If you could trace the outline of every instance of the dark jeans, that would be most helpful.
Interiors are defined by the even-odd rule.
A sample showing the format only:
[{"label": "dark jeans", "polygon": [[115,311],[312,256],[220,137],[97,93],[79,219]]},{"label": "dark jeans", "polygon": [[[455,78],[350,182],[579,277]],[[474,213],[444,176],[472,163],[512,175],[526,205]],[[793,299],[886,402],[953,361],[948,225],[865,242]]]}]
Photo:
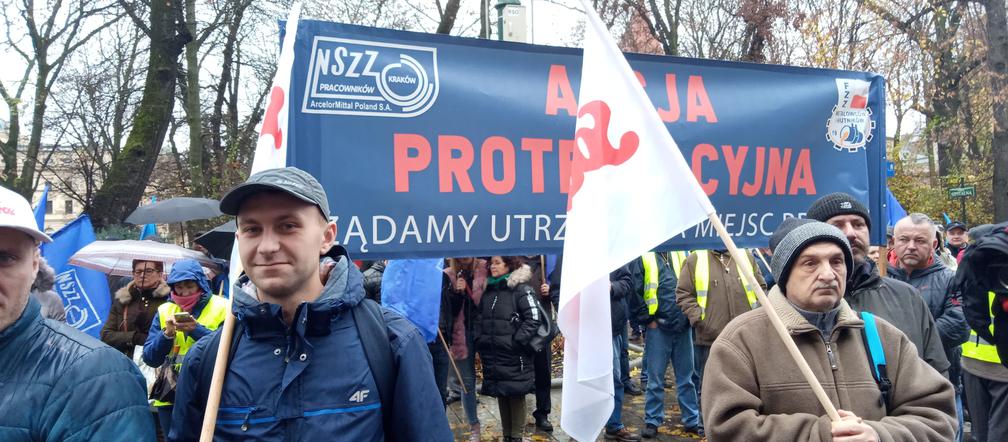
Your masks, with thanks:
[{"label": "dark jeans", "polygon": [[165,440],[167,440],[170,431],[172,418],[172,414],[173,406],[164,406],[156,407],[157,413],[158,422],[165,437]]},{"label": "dark jeans", "polygon": [[618,334],[622,339],[620,343],[621,346],[619,355],[620,373],[621,376],[620,381],[625,386],[630,384],[630,375],[628,353],[628,332],[626,327],[624,326],[619,334]]},{"label": "dark jeans", "polygon": [[551,410],[551,353],[552,355],[551,345],[547,344],[543,350],[535,353],[533,358],[535,382],[535,390],[536,404],[533,413],[533,417],[540,418],[547,418]]},{"label": "dark jeans", "polygon": [[440,340],[436,340],[435,342],[428,345],[429,350],[432,357],[435,380],[438,390],[445,405],[447,404],[447,379],[450,369],[450,365],[449,356]]},{"label": "dark jeans", "polygon": [[704,373],[704,369],[710,352],[710,346],[695,344],[694,347],[694,367],[693,380],[696,387],[698,398],[702,396],[702,381]]},{"label": "dark jeans", "polygon": [[973,375],[964,370],[962,375],[972,423],[972,437],[976,442],[1001,441],[1008,440],[1008,399],[1008,383],[994,381]]}]

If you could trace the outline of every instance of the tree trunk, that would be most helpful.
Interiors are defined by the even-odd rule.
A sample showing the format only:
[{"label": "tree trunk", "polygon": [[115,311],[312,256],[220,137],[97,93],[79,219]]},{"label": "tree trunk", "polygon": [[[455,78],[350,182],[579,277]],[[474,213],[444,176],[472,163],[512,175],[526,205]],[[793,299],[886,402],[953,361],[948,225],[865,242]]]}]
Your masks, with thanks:
[{"label": "tree trunk", "polygon": [[44,52],[40,51],[37,63],[38,75],[36,79],[32,117],[32,125],[21,171],[13,189],[30,200],[34,190],[34,181],[38,154],[40,150],[41,139],[44,123],[44,118],[49,91],[47,86],[50,69],[44,58]]},{"label": "tree trunk", "polygon": [[20,133],[19,110],[17,104],[21,101],[11,96],[6,102],[9,112],[8,139],[2,146],[2,158],[4,162],[3,175],[0,180],[6,187],[13,188],[17,178],[17,154],[18,140]]},{"label": "tree trunk", "polygon": [[191,37],[182,22],[181,4],[158,1],[152,1],[149,6],[150,28],[150,47],[149,62],[142,99],[134,116],[133,127],[119,156],[114,159],[108,175],[95,196],[91,217],[96,229],[122,222],[139,203],[141,199],[159,155],[172,115],[178,67],[177,62],[182,50]]},{"label": "tree trunk", "polygon": [[993,218],[996,223],[1008,220],[1008,106],[1005,101],[1008,90],[1008,33],[1008,23],[1006,23],[1006,10],[1004,0],[987,0],[985,5],[988,46],[987,64],[991,75],[991,93],[993,97],[993,114],[994,124],[992,146],[993,173],[992,194],[994,210]]},{"label": "tree trunk", "polygon": [[[200,94],[198,53],[200,44],[195,37],[185,46],[186,72],[186,91],[184,102],[189,132],[188,161],[188,167],[191,195],[196,196],[205,196],[206,188],[203,176],[205,172],[204,159],[204,144],[202,138],[203,131],[202,126]],[[190,35],[196,36],[195,0],[185,0],[186,6],[186,26]]]},{"label": "tree trunk", "polygon": [[460,0],[448,0],[444,10],[444,14],[441,16],[441,20],[437,29],[436,33],[441,34],[450,34],[455,22],[460,5]]}]

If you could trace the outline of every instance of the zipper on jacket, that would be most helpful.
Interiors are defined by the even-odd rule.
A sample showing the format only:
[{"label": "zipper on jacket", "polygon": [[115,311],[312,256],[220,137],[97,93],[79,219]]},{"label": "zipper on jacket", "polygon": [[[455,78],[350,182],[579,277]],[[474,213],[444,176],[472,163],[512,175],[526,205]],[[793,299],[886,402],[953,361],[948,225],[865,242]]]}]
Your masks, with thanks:
[{"label": "zipper on jacket", "polygon": [[243,422],[240,428],[244,432],[248,430],[249,426],[249,422],[251,415],[256,409],[257,407],[254,406],[249,408],[243,420]]},{"label": "zipper on jacket", "polygon": [[833,352],[829,341],[824,340],[825,345],[827,354],[832,370],[836,371],[838,368],[834,352]]}]

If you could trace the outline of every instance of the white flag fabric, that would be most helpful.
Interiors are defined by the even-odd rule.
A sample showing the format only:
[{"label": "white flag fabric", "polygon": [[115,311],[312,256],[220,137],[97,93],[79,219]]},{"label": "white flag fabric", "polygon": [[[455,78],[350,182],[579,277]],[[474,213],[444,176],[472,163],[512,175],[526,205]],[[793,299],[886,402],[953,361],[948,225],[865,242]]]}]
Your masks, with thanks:
[{"label": "white flag fabric", "polygon": [[581,0],[587,16],[577,124],[575,134],[576,145],[571,170],[558,323],[565,337],[561,426],[565,432],[580,441],[595,440],[612,411],[613,397],[611,326],[609,307],[609,273],[705,219],[714,209],[627,62],[587,0]]},{"label": "white flag fabric", "polygon": [[[300,2],[296,2],[289,11],[275,75],[272,81],[255,151],[250,175],[264,170],[286,167],[289,111],[290,107],[289,88],[294,58],[294,49],[301,6]],[[229,277],[232,283],[236,282],[243,269],[240,258],[238,247],[234,247],[231,254]]]}]

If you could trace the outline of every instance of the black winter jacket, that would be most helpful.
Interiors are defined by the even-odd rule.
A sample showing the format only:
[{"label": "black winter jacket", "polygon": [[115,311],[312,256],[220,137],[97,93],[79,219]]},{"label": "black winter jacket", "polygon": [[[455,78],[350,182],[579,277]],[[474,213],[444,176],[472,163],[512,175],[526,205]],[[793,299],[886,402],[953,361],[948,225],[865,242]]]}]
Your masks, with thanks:
[{"label": "black winter jacket", "polygon": [[502,281],[488,285],[482,296],[479,307],[480,315],[475,325],[474,343],[483,363],[483,382],[480,394],[497,397],[524,395],[534,390],[533,353],[528,344],[540,324],[539,313],[535,306],[536,291],[530,286],[531,270],[523,265]]},{"label": "black winter jacket", "polygon": [[880,277],[874,261],[867,260],[856,264],[848,280],[848,289],[845,299],[853,310],[860,311],[868,311],[886,320],[901,330],[915,346],[920,357],[939,372],[947,377],[950,364],[946,355],[936,326],[928,306],[915,288],[904,282],[887,277]]},{"label": "black winter jacket", "polygon": [[382,260],[377,260],[370,267],[362,272],[363,282],[363,286],[365,291],[366,297],[380,303],[381,297],[381,284],[383,275],[386,265],[386,261]]},{"label": "black winter jacket", "polygon": [[676,302],[676,289],[678,282],[676,275],[663,254],[657,254],[656,258],[659,272],[657,295],[658,305],[654,315],[649,315],[646,303],[643,298],[645,290],[645,277],[642,257],[632,261],[629,265],[634,286],[633,295],[629,297],[631,314],[635,314],[640,323],[645,326],[653,321],[657,321],[660,328],[679,334],[690,327],[688,319],[683,313]]}]

